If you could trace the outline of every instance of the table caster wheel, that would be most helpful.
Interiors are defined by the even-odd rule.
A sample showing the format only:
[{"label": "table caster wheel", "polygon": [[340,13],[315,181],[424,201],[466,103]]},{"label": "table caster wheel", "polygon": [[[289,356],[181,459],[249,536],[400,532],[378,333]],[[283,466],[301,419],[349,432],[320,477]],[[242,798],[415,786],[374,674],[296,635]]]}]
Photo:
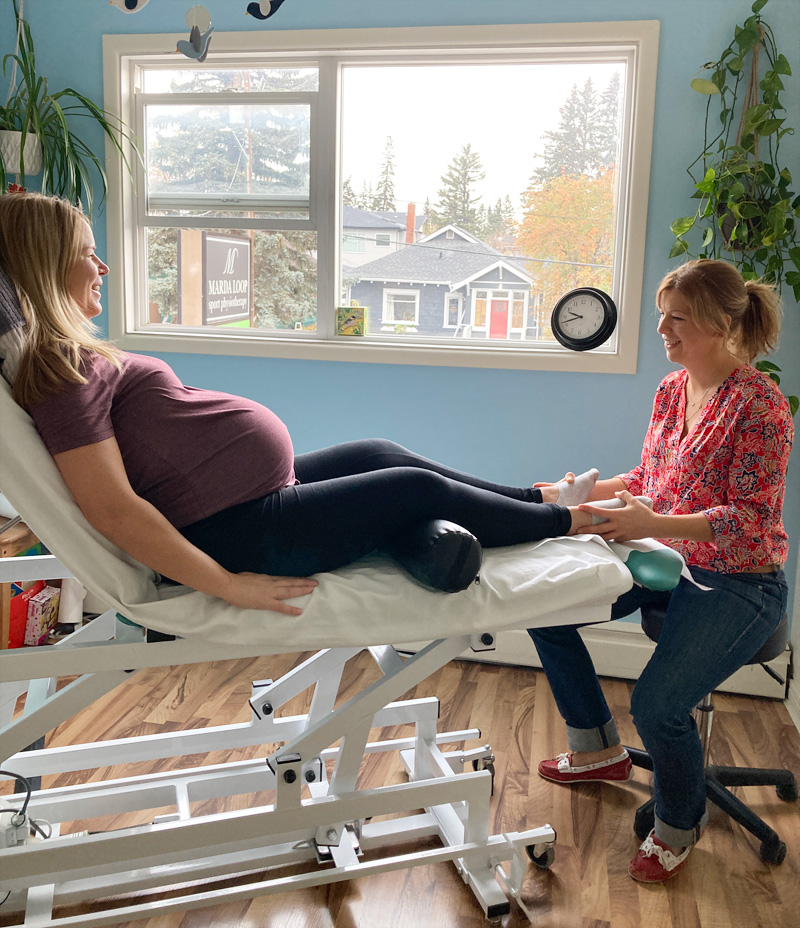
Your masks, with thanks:
[{"label": "table caster wheel", "polygon": [[476,759],[472,761],[472,765],[473,771],[486,770],[490,772],[491,778],[491,786],[490,795],[494,796],[495,769],[494,760],[492,757],[491,759]]},{"label": "table caster wheel", "polygon": [[[555,847],[552,845],[530,845],[526,847],[526,852],[530,860],[537,868],[545,870],[551,867],[555,859]],[[543,850],[537,853],[537,850],[543,847]]]}]

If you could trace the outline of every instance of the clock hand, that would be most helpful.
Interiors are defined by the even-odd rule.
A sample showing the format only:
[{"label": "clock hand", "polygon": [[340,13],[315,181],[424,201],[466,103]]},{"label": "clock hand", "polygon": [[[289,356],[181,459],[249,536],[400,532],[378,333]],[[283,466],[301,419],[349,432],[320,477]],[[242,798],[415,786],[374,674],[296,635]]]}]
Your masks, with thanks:
[{"label": "clock hand", "polygon": [[568,317],[571,320],[577,319],[581,319],[585,318],[581,315],[580,315],[573,313],[572,315]]}]

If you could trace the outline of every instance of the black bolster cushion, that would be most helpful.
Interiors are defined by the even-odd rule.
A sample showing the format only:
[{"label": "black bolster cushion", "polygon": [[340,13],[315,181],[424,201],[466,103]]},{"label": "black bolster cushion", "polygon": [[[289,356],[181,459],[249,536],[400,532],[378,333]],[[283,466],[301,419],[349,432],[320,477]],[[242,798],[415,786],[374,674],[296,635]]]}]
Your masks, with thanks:
[{"label": "black bolster cushion", "polygon": [[482,548],[476,537],[460,525],[444,520],[428,520],[416,524],[399,535],[389,544],[386,551],[420,583],[429,588],[450,593],[466,589],[477,577],[482,559]]}]

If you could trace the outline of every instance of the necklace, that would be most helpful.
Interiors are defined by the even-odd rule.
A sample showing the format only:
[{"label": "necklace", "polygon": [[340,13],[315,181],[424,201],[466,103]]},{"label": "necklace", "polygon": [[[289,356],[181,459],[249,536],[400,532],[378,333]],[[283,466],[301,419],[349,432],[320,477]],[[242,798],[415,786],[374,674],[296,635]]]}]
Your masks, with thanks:
[{"label": "necklace", "polygon": [[704,401],[709,394],[717,385],[712,384],[701,396],[697,401],[690,403],[687,396],[685,415],[687,419],[690,417],[690,411],[693,413],[701,408]]}]

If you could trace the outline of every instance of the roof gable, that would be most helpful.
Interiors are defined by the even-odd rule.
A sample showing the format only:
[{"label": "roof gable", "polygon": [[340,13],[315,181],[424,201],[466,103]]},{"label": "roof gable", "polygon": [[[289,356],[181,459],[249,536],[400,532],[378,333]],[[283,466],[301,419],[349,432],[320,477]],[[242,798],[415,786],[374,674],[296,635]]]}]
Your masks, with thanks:
[{"label": "roof gable", "polygon": [[[420,240],[424,243],[438,241],[440,238],[450,244],[459,240],[474,244],[484,245],[484,247],[490,247],[465,230],[453,224],[448,224]],[[447,234],[452,232],[452,236]]]}]

